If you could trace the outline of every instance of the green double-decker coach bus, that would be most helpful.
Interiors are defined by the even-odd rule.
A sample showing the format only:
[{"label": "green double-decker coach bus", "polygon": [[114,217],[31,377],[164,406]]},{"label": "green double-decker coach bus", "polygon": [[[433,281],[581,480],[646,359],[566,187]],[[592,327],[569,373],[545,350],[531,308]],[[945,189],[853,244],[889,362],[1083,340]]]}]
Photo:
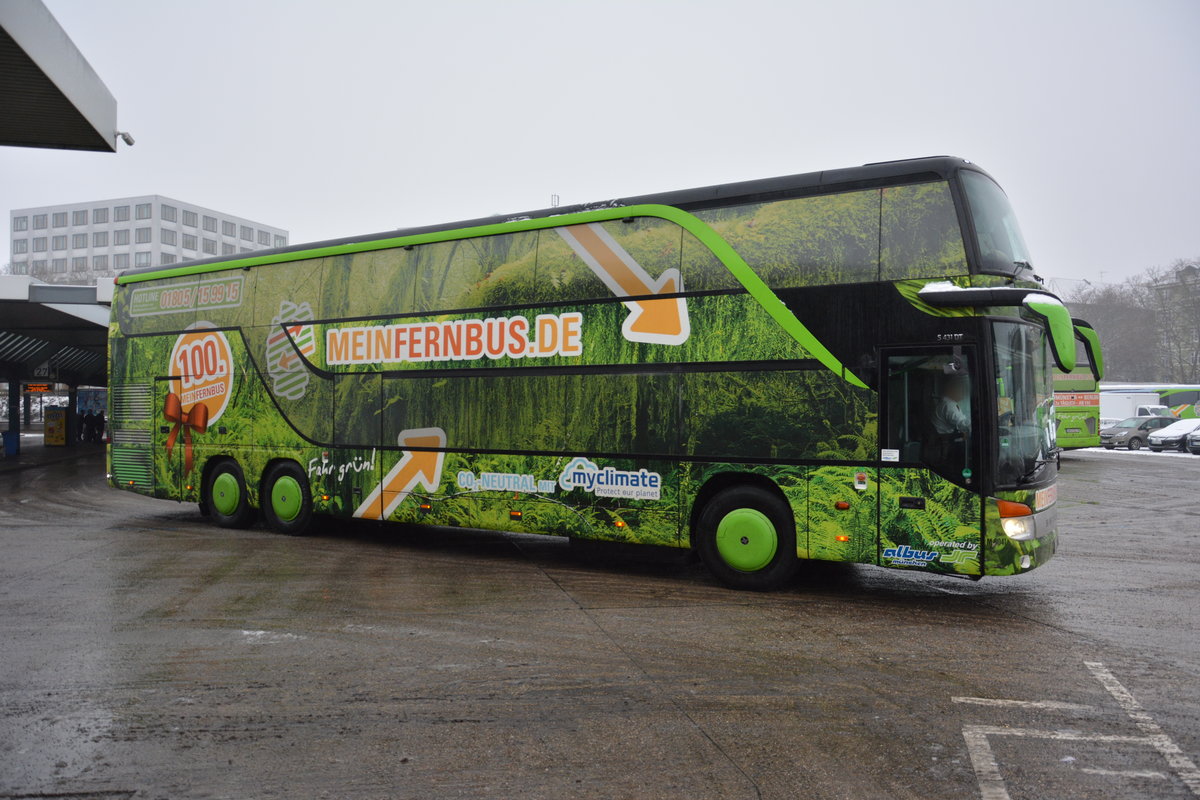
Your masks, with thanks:
[{"label": "green double-decker coach bus", "polygon": [[110,337],[110,482],[117,488],[195,504],[218,525],[240,528],[261,519],[279,533],[303,534],[317,515],[525,532],[694,549],[717,577],[734,587],[769,588],[788,580],[800,559],[843,561],[971,577],[1018,574],[1050,559],[1056,547],[1054,369],[1073,369],[1078,327],[1033,271],[1007,198],[988,174],[961,158],[935,157],[620,199],[125,272],[117,280]]},{"label": "green double-decker coach bus", "polygon": [[1056,441],[1061,450],[1100,446],[1100,406],[1099,381],[1103,376],[1103,361],[1098,336],[1085,321],[1075,319],[1077,339],[1076,346],[1076,367],[1068,373],[1056,372],[1054,379],[1054,387],[1057,427]]}]

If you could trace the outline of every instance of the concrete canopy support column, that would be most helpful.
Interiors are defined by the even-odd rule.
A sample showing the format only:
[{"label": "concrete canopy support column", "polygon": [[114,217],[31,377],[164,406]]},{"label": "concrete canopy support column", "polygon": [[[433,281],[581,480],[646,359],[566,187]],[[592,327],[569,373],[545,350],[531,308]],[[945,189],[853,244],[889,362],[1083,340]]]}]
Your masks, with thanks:
[{"label": "concrete canopy support column", "polygon": [[8,386],[8,430],[13,431],[20,431],[20,425],[21,383],[18,375],[9,375]]},{"label": "concrete canopy support column", "polygon": [[74,446],[78,444],[80,433],[79,417],[77,412],[78,394],[78,387],[71,384],[68,388],[68,398],[66,418],[66,442],[67,446]]},{"label": "concrete canopy support column", "polygon": [[9,439],[15,440],[11,446],[15,448],[15,453],[20,454],[20,419],[21,383],[19,374],[13,372],[8,377],[8,422],[4,452],[8,453]]}]

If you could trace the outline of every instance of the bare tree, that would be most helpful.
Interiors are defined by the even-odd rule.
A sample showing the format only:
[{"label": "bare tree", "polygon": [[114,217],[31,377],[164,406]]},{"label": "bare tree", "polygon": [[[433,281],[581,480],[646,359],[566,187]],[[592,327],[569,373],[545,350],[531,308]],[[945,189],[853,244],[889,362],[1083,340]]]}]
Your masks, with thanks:
[{"label": "bare tree", "polygon": [[1179,259],[1166,268],[1152,268],[1118,285],[1098,285],[1085,281],[1064,297],[1074,316],[1085,319],[1095,326],[1100,336],[1107,369],[1106,379],[1112,381],[1180,383],[1200,383],[1200,265],[1200,259]]}]

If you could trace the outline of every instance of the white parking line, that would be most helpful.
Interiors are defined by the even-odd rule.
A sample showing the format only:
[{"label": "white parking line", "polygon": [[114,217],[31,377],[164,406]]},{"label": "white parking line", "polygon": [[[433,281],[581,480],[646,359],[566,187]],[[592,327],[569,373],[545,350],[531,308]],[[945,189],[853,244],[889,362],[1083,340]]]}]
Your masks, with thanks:
[{"label": "white parking line", "polygon": [[[1119,743],[1150,745],[1162,755],[1175,773],[1196,797],[1200,797],[1200,770],[1163,731],[1132,695],[1101,662],[1084,662],[1088,668],[1141,731],[1143,735],[1092,734],[1068,730],[1053,730],[977,725],[963,725],[963,733],[969,756],[979,784],[982,800],[1011,800],[988,737],[1010,737],[1066,741]],[[953,702],[979,705],[1069,711],[1097,710],[1092,706],[1054,701],[1026,701],[954,696]],[[1168,774],[1152,770],[1109,770],[1097,768],[1082,768],[1082,772],[1102,776],[1151,779],[1168,779]]]},{"label": "white parking line", "polygon": [[951,697],[952,702],[964,704],[971,704],[987,706],[1029,708],[1034,709],[1089,712],[1095,712],[1096,708],[1090,705],[1056,701],[1035,701],[1000,699],[977,697]]},{"label": "white parking line", "polygon": [[965,726],[963,732],[969,756],[979,784],[982,800],[1010,800],[1004,781],[987,738],[987,732],[978,726]]},{"label": "white parking line", "polygon": [[1154,745],[1196,797],[1200,797],[1200,770],[1163,731],[1132,695],[1101,662],[1084,662],[1088,668],[1142,731],[1148,734]]},{"label": "white parking line", "polygon": [[1095,768],[1081,768],[1081,772],[1098,775],[1131,778],[1160,779],[1167,779],[1170,777],[1166,773],[1149,770],[1111,770]]},{"label": "white parking line", "polygon": [[[969,755],[979,783],[982,800],[1011,800],[988,738],[1006,736],[1011,737],[1067,741],[1142,744],[1155,746],[1155,737],[1102,734],[1090,734],[1074,731],[1057,731],[1038,729],[972,725],[964,725],[963,732]],[[1117,771],[1105,771],[1097,774],[1117,775],[1126,773]]]}]

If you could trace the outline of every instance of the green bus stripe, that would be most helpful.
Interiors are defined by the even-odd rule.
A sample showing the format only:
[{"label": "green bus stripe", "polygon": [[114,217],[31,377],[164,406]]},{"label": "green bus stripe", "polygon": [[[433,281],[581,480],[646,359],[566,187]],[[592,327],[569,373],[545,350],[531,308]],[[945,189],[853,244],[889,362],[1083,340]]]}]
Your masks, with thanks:
[{"label": "green bus stripe", "polygon": [[644,204],[472,227],[321,247],[293,252],[279,253],[121,276],[116,280],[120,285],[264,265],[401,247],[520,232],[634,217],[656,217],[675,223],[691,233],[710,250],[777,323],[802,346],[826,367],[854,386],[868,388],[864,382],[846,368],[800,321],[730,245],[707,224],[693,215],[678,208],[659,204]]}]

